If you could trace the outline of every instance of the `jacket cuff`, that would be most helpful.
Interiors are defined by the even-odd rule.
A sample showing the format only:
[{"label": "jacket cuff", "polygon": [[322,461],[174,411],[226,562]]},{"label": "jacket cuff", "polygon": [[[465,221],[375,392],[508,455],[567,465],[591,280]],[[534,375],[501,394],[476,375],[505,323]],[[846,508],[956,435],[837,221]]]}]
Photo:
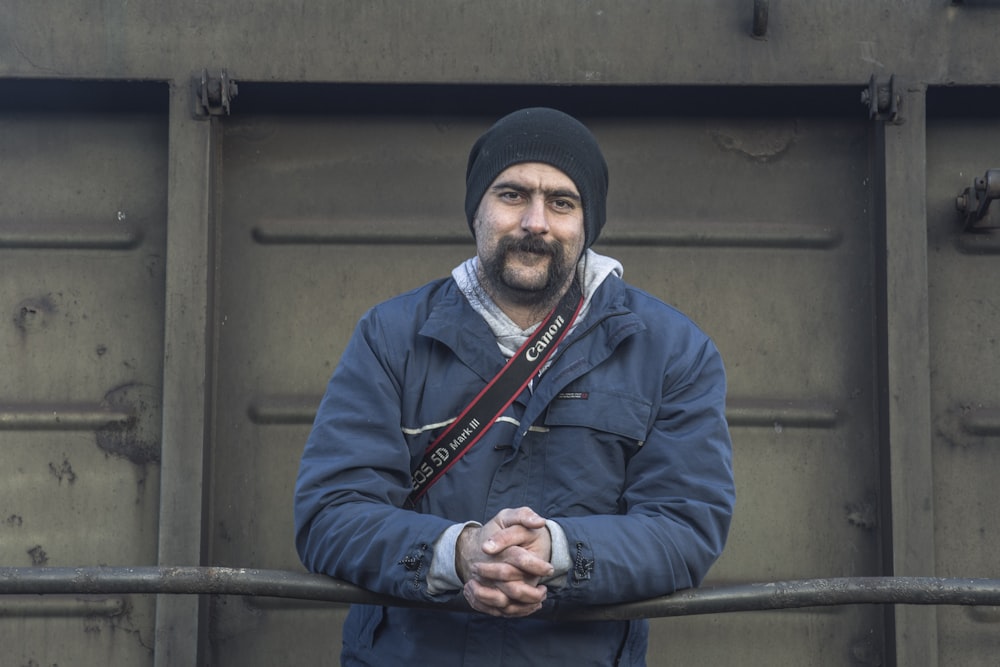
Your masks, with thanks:
[{"label": "jacket cuff", "polygon": [[427,591],[430,596],[463,589],[463,585],[457,573],[455,564],[457,538],[466,527],[473,526],[480,527],[481,523],[470,521],[459,524],[454,524],[445,530],[434,543],[431,565],[427,575]]},{"label": "jacket cuff", "polygon": [[551,554],[550,561],[554,570],[553,574],[541,581],[548,586],[559,587],[565,584],[566,576],[571,567],[572,563],[569,552],[568,541],[562,527],[556,522],[552,520],[546,520],[546,525],[549,531],[551,540]]}]

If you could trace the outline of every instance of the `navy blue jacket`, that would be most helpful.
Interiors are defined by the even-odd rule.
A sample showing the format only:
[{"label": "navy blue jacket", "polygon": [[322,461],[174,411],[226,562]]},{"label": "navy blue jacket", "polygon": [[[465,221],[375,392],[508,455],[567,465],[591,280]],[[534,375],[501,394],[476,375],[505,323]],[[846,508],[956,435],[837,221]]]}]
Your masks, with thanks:
[{"label": "navy blue jacket", "polygon": [[295,491],[296,546],[305,567],[381,593],[412,600],[446,600],[459,592],[430,596],[426,579],[435,541],[450,524],[472,520],[485,523],[501,509],[526,506],[562,525],[574,563],[562,586],[551,587],[543,610],[524,619],[502,619],[458,612],[354,605],[344,626],[344,665],[375,665],[644,665],[648,625],[644,620],[561,623],[543,618],[552,605],[617,603],[655,597],[698,585],[724,547],[735,498],[730,439],[724,415],[726,373],[713,342],[680,312],[611,275],[595,292],[587,315],[561,344],[551,366],[462,459],[420,499],[416,512],[402,508],[411,487],[411,475],[442,424],[455,417],[505,363],[491,330],[448,277],[373,307],[360,321],[327,388],[304,452]]}]

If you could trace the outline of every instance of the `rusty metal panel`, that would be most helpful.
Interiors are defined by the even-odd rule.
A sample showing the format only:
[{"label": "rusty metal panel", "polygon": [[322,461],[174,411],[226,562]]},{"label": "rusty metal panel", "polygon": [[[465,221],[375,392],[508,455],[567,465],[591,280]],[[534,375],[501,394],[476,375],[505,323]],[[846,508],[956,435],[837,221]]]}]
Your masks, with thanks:
[{"label": "rusty metal panel", "polygon": [[[941,90],[928,92],[927,177],[929,308],[931,354],[934,495],[936,526],[936,562],[938,574],[961,573],[963,577],[997,576],[997,554],[1000,548],[996,519],[1000,493],[995,474],[1000,468],[1000,300],[996,288],[1000,267],[1000,229],[978,233],[963,232],[962,219],[955,207],[955,198],[988,170],[1000,166],[1000,122],[995,113],[997,98],[995,91],[973,89],[962,91]],[[1000,611],[995,607],[940,608],[938,612],[940,665],[991,666],[1000,652]],[[995,203],[990,206],[992,225],[998,221]]]},{"label": "rusty metal panel", "polygon": [[[685,310],[716,338],[729,367],[739,502],[730,545],[707,583],[881,574],[885,528],[879,518],[882,495],[876,421],[874,240],[867,117],[858,105],[856,115],[823,115],[799,97],[800,107],[773,90],[750,111],[694,115],[691,111],[725,96],[723,90],[703,91],[683,104],[654,102],[668,92],[633,90],[613,93],[639,103],[630,116],[612,112],[612,98],[591,99],[578,112],[602,141],[612,172],[608,226],[596,249],[624,261],[627,279]],[[237,114],[224,122],[221,218],[218,251],[216,431],[211,456],[210,556],[212,564],[298,569],[288,516],[296,463],[322,390],[358,317],[375,302],[447,273],[474,250],[462,213],[465,157],[472,142],[494,118],[481,110],[463,116],[429,110],[426,100],[409,102],[418,112],[406,115],[406,100],[395,100],[394,114],[358,112],[365,99],[351,96],[351,114]],[[883,655],[885,626],[878,606],[654,621],[650,664],[843,664],[847,660],[876,661]],[[215,664],[240,664],[263,651],[293,651],[297,662],[311,662],[334,654],[340,642],[315,628],[332,626],[342,612],[276,603],[259,607],[220,597],[214,603],[209,639]],[[252,627],[235,642],[232,628]],[[522,88],[524,105],[538,100]],[[758,642],[763,633],[781,640]]]},{"label": "rusty metal panel", "polygon": [[[159,483],[165,185],[165,114],[110,107],[70,110],[73,86],[67,86],[61,112],[19,93],[31,88],[10,88],[0,115],[0,183],[0,369],[0,440],[5,478],[0,487],[0,561],[10,565],[153,564],[156,560]],[[24,598],[5,605],[0,620],[2,662],[12,664],[148,664],[151,659],[153,604],[150,596],[84,597],[76,598]],[[117,91],[126,98],[128,86]]]}]

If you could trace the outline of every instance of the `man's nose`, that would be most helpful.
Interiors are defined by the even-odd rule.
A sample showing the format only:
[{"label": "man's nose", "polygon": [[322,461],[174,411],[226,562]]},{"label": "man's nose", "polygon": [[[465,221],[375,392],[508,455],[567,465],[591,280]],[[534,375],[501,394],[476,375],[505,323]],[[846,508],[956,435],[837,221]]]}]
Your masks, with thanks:
[{"label": "man's nose", "polygon": [[544,200],[537,198],[532,198],[529,204],[523,212],[521,228],[533,234],[542,234],[548,231],[548,224]]}]

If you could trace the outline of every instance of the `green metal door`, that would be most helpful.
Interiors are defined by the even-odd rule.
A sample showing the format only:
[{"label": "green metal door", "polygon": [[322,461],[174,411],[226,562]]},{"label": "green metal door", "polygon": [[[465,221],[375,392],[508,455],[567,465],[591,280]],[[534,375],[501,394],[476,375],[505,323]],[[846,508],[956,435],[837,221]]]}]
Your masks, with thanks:
[{"label": "green metal door", "polygon": [[[770,113],[693,114],[652,92],[632,91],[636,102],[625,116],[600,96],[575,104],[604,147],[612,175],[608,226],[595,249],[622,260],[626,279],[684,310],[715,338],[728,364],[739,501],[730,544],[707,583],[882,574],[881,476],[876,414],[875,243],[869,159],[870,130],[862,108],[841,116],[820,113],[807,92],[771,92]],[[215,429],[211,454],[209,553],[212,564],[283,569],[300,569],[292,546],[291,495],[298,459],[322,391],[358,318],[373,303],[443,275],[475,251],[461,209],[466,151],[494,118],[483,111],[462,115],[447,112],[448,95],[432,91],[409,98],[401,91],[390,115],[354,96],[349,112],[330,106],[311,114],[240,113],[224,121],[217,261]],[[880,607],[654,620],[650,664],[842,664],[857,657],[875,661],[884,653],[885,623]],[[313,663],[337,654],[340,609],[216,597],[208,630],[213,665],[243,665],[255,660]],[[514,104],[533,104],[538,99],[525,92]],[[573,105],[549,90],[553,102]]]}]

